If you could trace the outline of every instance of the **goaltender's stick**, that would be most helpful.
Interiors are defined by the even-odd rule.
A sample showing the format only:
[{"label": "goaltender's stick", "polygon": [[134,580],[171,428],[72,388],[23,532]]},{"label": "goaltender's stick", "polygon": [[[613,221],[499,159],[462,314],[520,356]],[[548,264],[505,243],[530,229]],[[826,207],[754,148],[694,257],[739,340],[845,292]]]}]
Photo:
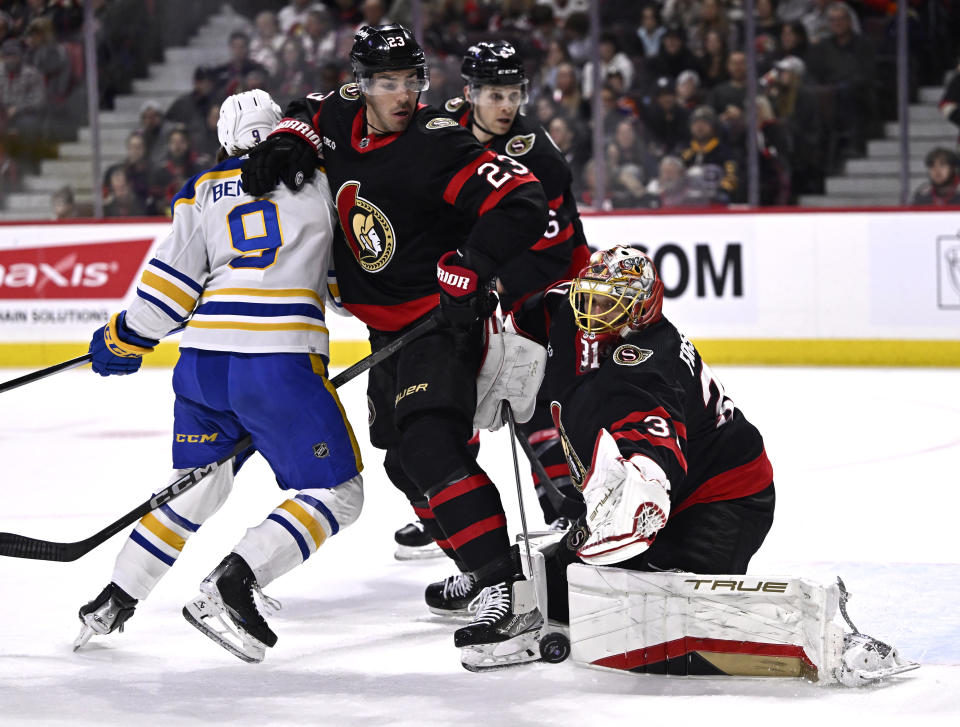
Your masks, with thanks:
[{"label": "goaltender's stick", "polygon": [[[148,513],[184,493],[200,482],[204,477],[230,461],[253,444],[249,436],[238,442],[231,452],[217,461],[192,470],[113,523],[97,533],[83,540],[71,543],[62,543],[36,539],[12,533],[0,533],[0,556],[63,562],[74,561],[92,550]],[[383,361],[409,342],[435,329],[441,320],[434,314],[374,353],[369,355],[331,379],[332,386],[338,387]]]},{"label": "goaltender's stick", "polygon": [[526,436],[519,428],[511,429],[516,440],[520,445],[539,479],[544,485],[546,489],[546,495],[552,506],[559,514],[564,505],[571,505],[579,508],[579,503],[562,493],[547,472]]},{"label": "goaltender's stick", "polygon": [[89,353],[22,376],[2,383],[0,383],[0,394],[8,391],[58,373],[78,367],[90,362],[93,356]]}]

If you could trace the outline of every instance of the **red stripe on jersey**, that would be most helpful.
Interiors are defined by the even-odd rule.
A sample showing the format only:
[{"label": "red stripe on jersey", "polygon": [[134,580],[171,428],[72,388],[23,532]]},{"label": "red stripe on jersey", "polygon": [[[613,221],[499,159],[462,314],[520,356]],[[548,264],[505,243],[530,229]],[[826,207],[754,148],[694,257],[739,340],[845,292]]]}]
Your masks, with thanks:
[{"label": "red stripe on jersey", "polygon": [[478,167],[484,163],[494,159],[496,155],[489,151],[485,151],[472,162],[460,170],[452,179],[444,191],[443,196],[444,201],[451,205],[455,204],[457,198],[462,188],[468,179],[474,174]]},{"label": "red stripe on jersey", "polygon": [[413,509],[415,513],[421,520],[426,519],[436,519],[431,509],[427,508],[422,508],[414,506]]},{"label": "red stripe on jersey", "polygon": [[684,423],[674,421],[666,410],[662,407],[658,407],[652,411],[642,412],[633,412],[626,417],[613,423],[609,430],[612,433],[624,428],[626,424],[640,422],[651,416],[656,416],[665,420],[671,424],[679,437],[686,439],[686,428]]},{"label": "red stripe on jersey", "polygon": [[789,644],[779,644],[705,638],[683,637],[671,641],[650,645],[624,653],[615,654],[593,661],[593,665],[626,670],[630,670],[644,666],[682,657],[694,652],[733,654],[800,659],[811,668],[816,668],[801,646]]},{"label": "red stripe on jersey", "polygon": [[572,279],[578,276],[579,272],[588,265],[591,252],[590,248],[585,243],[577,244],[572,253],[571,263],[567,270],[567,279]]},{"label": "red stripe on jersey", "polygon": [[676,439],[672,437],[666,437],[654,435],[647,432],[633,429],[613,433],[614,440],[625,439],[632,441],[647,440],[651,445],[667,448],[672,452],[685,473],[687,470],[687,463]]},{"label": "red stripe on jersey", "polygon": [[357,318],[374,329],[384,331],[396,331],[418,319],[439,305],[439,293],[434,293],[421,298],[394,305],[343,303],[344,307]]},{"label": "red stripe on jersey", "polygon": [[694,505],[710,502],[736,499],[755,494],[767,488],[773,481],[773,471],[764,449],[756,459],[715,476],[705,481],[685,500],[674,508],[673,513],[675,514]]},{"label": "red stripe on jersey", "polygon": [[513,177],[505,184],[501,188],[490,193],[478,211],[478,217],[483,215],[498,204],[503,197],[521,185],[531,182],[540,182],[531,174]]},{"label": "red stripe on jersey", "polygon": [[468,439],[467,445],[470,446],[479,445],[480,441],[480,434],[479,430],[475,430],[473,435],[469,441]]},{"label": "red stripe on jersey", "polygon": [[565,196],[561,195],[548,201],[549,208],[554,210],[559,209],[563,202]]},{"label": "red stripe on jersey", "polygon": [[450,547],[457,550],[467,543],[487,533],[500,528],[506,528],[506,519],[504,514],[498,514],[479,521],[472,525],[467,527],[451,536],[444,542]]},{"label": "red stripe on jersey", "polygon": [[429,504],[432,510],[440,505],[466,493],[487,485],[493,485],[486,474],[483,473],[471,476],[450,484],[429,500]]},{"label": "red stripe on jersey", "polygon": [[[559,464],[555,465],[550,465],[545,467],[546,474],[552,479],[559,477],[565,477],[569,476],[569,467],[565,464]],[[540,480],[535,470],[532,470],[533,481],[535,485],[540,483]]]},{"label": "red stripe on jersey", "polygon": [[551,238],[543,237],[535,244],[532,247],[533,250],[540,250],[549,248],[567,241],[574,233],[574,228],[571,222],[568,226]]},{"label": "red stripe on jersey", "polygon": [[537,444],[545,441],[554,440],[559,438],[559,430],[555,427],[551,428],[545,429],[534,432],[529,435],[528,440],[531,445]]}]

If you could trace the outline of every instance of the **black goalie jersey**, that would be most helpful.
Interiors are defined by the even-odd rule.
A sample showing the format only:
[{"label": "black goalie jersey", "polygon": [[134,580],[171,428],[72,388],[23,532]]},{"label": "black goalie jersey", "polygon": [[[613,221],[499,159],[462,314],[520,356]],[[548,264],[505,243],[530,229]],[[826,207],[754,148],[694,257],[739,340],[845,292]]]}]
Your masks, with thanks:
[{"label": "black goalie jersey", "polygon": [[321,148],[334,201],[347,244],[334,245],[334,259],[341,300],[348,310],[372,328],[384,331],[399,330],[437,306],[436,262],[446,252],[457,248],[465,254],[482,280],[492,278],[505,263],[537,242],[547,222],[547,205],[541,185],[522,163],[481,146],[477,140],[446,113],[428,106],[419,106],[405,132],[383,135],[367,135],[362,98],[357,84],[348,84],[325,96],[313,95],[291,102],[276,133],[293,133]]},{"label": "black goalie jersey", "polygon": [[[580,488],[591,463],[598,432],[605,427],[613,436],[625,458],[640,453],[660,464],[671,483],[671,504],[674,515],[695,504],[740,498],[765,490],[773,481],[773,473],[759,432],[736,407],[692,343],[665,318],[641,331],[630,333],[604,348],[596,336],[584,333],[575,326],[566,285],[551,290],[541,298],[549,311],[549,355],[544,385],[553,401],[552,413],[563,442],[573,482]],[[527,317],[533,322],[543,318],[542,314]],[[524,317],[519,315],[517,320],[522,329]],[[529,331],[537,338],[544,332]]]},{"label": "black goalie jersey", "polygon": [[[572,278],[586,265],[590,254],[571,187],[572,173],[562,154],[539,123],[518,113],[510,129],[506,134],[495,137],[484,146],[496,153],[521,162],[540,180],[548,201],[550,218],[540,238],[533,247],[501,270],[498,275],[505,291],[502,301],[506,310],[513,308],[527,294],[544,289],[560,281]],[[469,128],[472,105],[464,99],[457,97],[447,101],[443,108],[463,126]]]}]

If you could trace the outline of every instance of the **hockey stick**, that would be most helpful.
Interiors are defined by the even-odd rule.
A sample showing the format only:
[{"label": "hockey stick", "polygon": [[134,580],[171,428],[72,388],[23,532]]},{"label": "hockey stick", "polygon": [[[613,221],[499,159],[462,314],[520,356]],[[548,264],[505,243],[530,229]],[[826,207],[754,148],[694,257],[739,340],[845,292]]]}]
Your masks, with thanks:
[{"label": "hockey stick", "polygon": [[0,383],[0,394],[8,391],[58,373],[78,367],[90,362],[93,356],[89,353],[22,376],[2,383]]},{"label": "hockey stick", "polygon": [[552,507],[559,513],[565,505],[575,506],[579,504],[562,493],[553,481],[540,461],[527,437],[518,429],[512,430],[514,437],[519,443],[540,481],[545,483],[546,493]]},{"label": "hockey stick", "polygon": [[[231,452],[217,461],[189,471],[180,478],[122,517],[95,534],[83,540],[71,543],[62,543],[36,539],[12,533],[0,533],[0,556],[63,562],[69,562],[78,559],[153,510],[183,494],[200,482],[203,478],[231,460],[252,445],[252,439],[248,436],[238,442]],[[386,359],[408,342],[437,328],[440,318],[434,315],[424,321],[331,379],[331,384],[337,388]]]}]

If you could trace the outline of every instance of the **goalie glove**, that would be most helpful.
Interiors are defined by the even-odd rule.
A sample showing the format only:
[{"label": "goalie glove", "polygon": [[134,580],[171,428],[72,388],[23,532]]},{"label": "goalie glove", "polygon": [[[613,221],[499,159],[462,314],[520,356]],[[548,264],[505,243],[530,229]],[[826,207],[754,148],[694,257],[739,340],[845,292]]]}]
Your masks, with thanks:
[{"label": "goalie glove", "polygon": [[92,357],[92,370],[102,376],[134,374],[140,368],[143,355],[152,351],[158,341],[138,335],[127,326],[125,320],[126,310],[113,315],[108,323],[94,332],[88,352]]},{"label": "goalie glove", "polygon": [[257,197],[272,192],[280,180],[293,191],[299,190],[306,182],[314,176],[318,159],[317,148],[302,136],[292,133],[274,133],[250,151],[249,158],[242,164],[241,182],[244,192]]},{"label": "goalie glove", "polygon": [[593,460],[584,485],[583,494],[586,505],[586,522],[591,534],[577,553],[584,562],[594,565],[606,565],[618,563],[639,555],[648,549],[658,532],[666,524],[670,511],[670,483],[662,469],[652,460],[642,455],[635,455],[628,460],[623,458],[612,435],[606,429],[601,429],[595,445]]},{"label": "goalie glove", "polygon": [[508,321],[506,327],[501,327],[499,319],[495,316],[486,320],[484,334],[485,344],[484,359],[477,377],[477,407],[473,422],[475,429],[498,430],[503,424],[502,414],[503,400],[509,401],[516,422],[523,423],[529,421],[533,414],[536,403],[536,397],[545,372],[546,350],[542,345],[515,332]]}]

